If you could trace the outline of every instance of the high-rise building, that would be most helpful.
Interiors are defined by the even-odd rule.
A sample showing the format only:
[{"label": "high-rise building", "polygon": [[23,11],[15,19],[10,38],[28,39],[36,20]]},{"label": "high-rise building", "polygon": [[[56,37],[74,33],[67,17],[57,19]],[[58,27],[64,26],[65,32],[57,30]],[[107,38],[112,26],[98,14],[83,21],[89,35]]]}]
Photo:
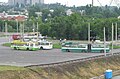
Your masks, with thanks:
[{"label": "high-rise building", "polygon": [[21,4],[25,5],[28,4],[32,5],[39,4],[43,4],[44,2],[44,0],[8,0],[8,4],[11,5]]},{"label": "high-rise building", "polygon": [[39,4],[43,4],[44,2],[44,0],[30,0],[32,1],[32,5]]}]

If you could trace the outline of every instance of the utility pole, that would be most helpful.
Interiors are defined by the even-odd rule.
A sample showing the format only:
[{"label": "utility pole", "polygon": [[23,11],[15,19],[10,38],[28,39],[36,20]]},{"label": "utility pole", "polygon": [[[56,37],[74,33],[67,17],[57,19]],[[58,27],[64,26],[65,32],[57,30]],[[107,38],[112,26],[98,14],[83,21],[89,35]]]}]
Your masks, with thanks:
[{"label": "utility pole", "polygon": [[114,26],[112,22],[112,48],[111,53],[113,56],[113,46],[114,34]]},{"label": "utility pole", "polygon": [[105,30],[105,26],[104,28],[104,54],[106,57],[106,39]]},{"label": "utility pole", "polygon": [[116,24],[116,43],[117,41],[117,22]]},{"label": "utility pole", "polygon": [[18,20],[16,20],[17,24],[17,34],[18,32]]},{"label": "utility pole", "polygon": [[7,36],[8,30],[7,26],[7,22],[5,22],[5,28],[6,38]]},{"label": "utility pole", "polygon": [[33,34],[35,31],[35,25],[33,21]]},{"label": "utility pole", "polygon": [[88,23],[88,43],[90,43],[90,23]]},{"label": "utility pole", "polygon": [[23,31],[22,31],[24,35],[24,27],[25,25],[23,20]]},{"label": "utility pole", "polygon": [[39,40],[39,36],[38,29],[38,25],[39,25],[37,21],[37,42]]},{"label": "utility pole", "polygon": [[38,31],[38,27],[39,25],[37,21],[37,23],[37,33]]},{"label": "utility pole", "polygon": [[92,8],[94,5],[94,0],[92,0]]},{"label": "utility pole", "polygon": [[22,23],[20,21],[20,34],[22,38],[22,42],[23,40],[23,33],[22,30],[23,32],[22,27]]}]

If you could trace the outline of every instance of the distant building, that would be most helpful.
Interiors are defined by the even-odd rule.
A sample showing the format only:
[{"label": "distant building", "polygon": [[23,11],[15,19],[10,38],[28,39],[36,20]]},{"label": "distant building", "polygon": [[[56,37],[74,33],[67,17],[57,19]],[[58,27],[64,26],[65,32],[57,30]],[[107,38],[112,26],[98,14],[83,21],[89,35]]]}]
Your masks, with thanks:
[{"label": "distant building", "polygon": [[31,3],[32,5],[39,4],[43,4],[44,2],[44,0],[31,0],[32,2]]},{"label": "distant building", "polygon": [[8,15],[7,13],[3,12],[4,13],[0,13],[0,20],[12,20],[23,21],[27,20],[28,17],[24,15]]},{"label": "distant building", "polygon": [[44,0],[8,0],[8,4],[10,5],[14,5],[13,6],[17,4],[21,5],[21,4],[25,5],[30,4],[31,5],[40,4],[44,4]]},{"label": "distant building", "polygon": [[66,12],[66,15],[71,16],[69,15],[73,14],[72,10],[70,9],[69,8]]}]

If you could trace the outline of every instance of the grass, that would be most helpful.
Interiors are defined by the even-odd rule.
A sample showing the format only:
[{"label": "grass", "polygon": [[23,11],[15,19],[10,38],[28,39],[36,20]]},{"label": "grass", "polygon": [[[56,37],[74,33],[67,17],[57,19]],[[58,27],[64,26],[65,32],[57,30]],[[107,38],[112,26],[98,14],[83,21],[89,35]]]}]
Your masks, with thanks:
[{"label": "grass", "polygon": [[61,49],[61,44],[57,43],[55,43],[54,45],[53,43],[53,48],[57,49]]},{"label": "grass", "polygon": [[3,46],[10,47],[11,45],[11,43],[4,43]]},{"label": "grass", "polygon": [[[110,69],[114,71],[119,70],[120,68],[120,57],[119,55],[117,56],[113,56],[109,58],[108,56],[107,60],[104,58],[97,59],[84,62],[78,62],[64,65],[49,67],[42,68],[37,66],[35,67],[31,67],[27,68],[12,66],[0,66],[0,79],[89,79],[93,77],[103,75],[106,69]],[[117,75],[113,73],[113,77],[115,75]],[[102,79],[104,78],[99,78]]]},{"label": "grass", "polygon": [[4,71],[11,70],[22,70],[26,69],[22,67],[10,66],[1,65],[0,67],[0,71]]},{"label": "grass", "polygon": [[114,49],[119,49],[120,47],[120,46],[113,46]]}]

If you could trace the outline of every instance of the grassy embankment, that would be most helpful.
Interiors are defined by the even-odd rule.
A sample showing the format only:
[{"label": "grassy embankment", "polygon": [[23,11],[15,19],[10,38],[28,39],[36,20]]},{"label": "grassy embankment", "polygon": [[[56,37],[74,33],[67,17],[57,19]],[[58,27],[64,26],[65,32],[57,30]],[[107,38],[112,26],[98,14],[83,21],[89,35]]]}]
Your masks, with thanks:
[{"label": "grassy embankment", "polygon": [[0,67],[0,79],[88,79],[92,77],[97,76],[104,74],[105,70],[108,69],[112,69],[113,71],[120,70],[120,56],[115,56],[110,58],[104,59],[105,58],[101,59],[93,60],[89,61],[76,63],[72,64],[63,65],[61,66],[49,67],[45,68],[35,67],[29,68],[9,67],[10,66],[4,67]]}]

